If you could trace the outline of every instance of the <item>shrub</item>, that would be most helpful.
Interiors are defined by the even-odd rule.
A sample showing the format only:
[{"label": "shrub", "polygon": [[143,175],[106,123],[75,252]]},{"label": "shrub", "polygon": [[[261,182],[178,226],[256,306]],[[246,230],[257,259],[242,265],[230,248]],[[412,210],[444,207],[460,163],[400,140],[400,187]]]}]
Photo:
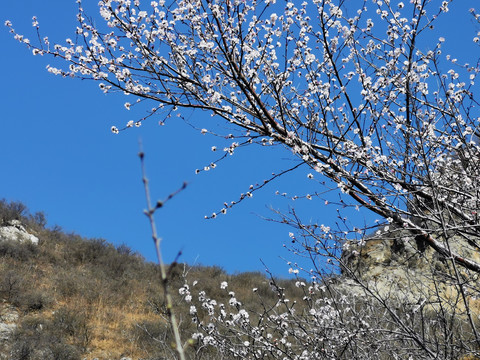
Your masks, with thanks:
[{"label": "shrub", "polygon": [[7,301],[12,303],[16,299],[20,296],[20,292],[24,289],[24,280],[22,276],[16,271],[11,270],[4,272],[0,272],[0,297],[4,298]]},{"label": "shrub", "polygon": [[[174,340],[169,324],[164,319],[158,319],[156,320],[151,320],[143,321],[133,326],[130,330],[130,336],[134,341],[137,347],[141,348],[146,355],[145,359],[152,360],[159,360],[176,359],[174,347],[173,348]],[[189,334],[195,329],[186,322],[181,323],[180,331],[184,334]],[[199,354],[191,356],[192,359],[207,359]],[[184,327],[188,325],[188,329]]]},{"label": "shrub", "polygon": [[25,261],[30,260],[36,257],[39,251],[37,245],[30,242],[21,242],[14,240],[0,240],[0,257],[8,257],[16,260]]},{"label": "shrub", "polygon": [[35,338],[27,337],[22,337],[17,339],[14,343],[12,347],[10,360],[81,360],[81,353],[76,347],[60,341],[56,338],[47,336],[40,336]]},{"label": "shrub", "polygon": [[20,292],[17,297],[13,299],[12,304],[22,309],[25,313],[31,312],[38,311],[42,310],[47,307],[52,303],[52,299],[50,295],[44,290],[40,289],[28,289],[24,292]]},{"label": "shrub", "polygon": [[54,321],[52,322],[46,319],[42,316],[34,315],[26,315],[23,319],[13,336],[13,341],[11,355],[11,360],[80,360],[81,350],[78,345],[69,344],[66,340],[65,334],[58,330],[58,323]]},{"label": "shrub", "polygon": [[4,225],[13,220],[24,220],[27,212],[27,207],[23,203],[19,202],[8,202],[3,198],[0,202],[0,226]]},{"label": "shrub", "polygon": [[80,359],[80,351],[76,347],[69,344],[63,343],[52,343],[49,348],[51,356],[50,359],[53,360],[76,360]]},{"label": "shrub", "polygon": [[63,307],[55,311],[51,322],[52,330],[56,332],[60,336],[68,336],[73,342],[75,344],[84,349],[86,348],[90,340],[90,328],[88,324],[88,316],[85,311]]}]

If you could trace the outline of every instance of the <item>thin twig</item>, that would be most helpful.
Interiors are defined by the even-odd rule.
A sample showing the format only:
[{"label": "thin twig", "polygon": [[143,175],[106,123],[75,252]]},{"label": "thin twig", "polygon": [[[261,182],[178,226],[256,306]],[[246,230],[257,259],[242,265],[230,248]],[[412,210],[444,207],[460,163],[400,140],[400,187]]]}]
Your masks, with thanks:
[{"label": "thin twig", "polygon": [[151,228],[152,236],[154,242],[157,255],[158,263],[160,267],[162,283],[166,301],[168,318],[175,338],[175,349],[178,354],[180,360],[185,360],[184,348],[182,344],[178,324],[173,309],[173,303],[168,284],[168,275],[165,264],[164,264],[161,251],[161,243],[162,239],[157,235],[156,225],[154,217],[154,214],[156,210],[164,205],[164,203],[172,198],[186,187],[186,183],[183,184],[181,188],[167,197],[165,201],[158,201],[154,207],[152,207],[149,187],[145,169],[144,158],[144,153],[142,150],[140,144],[140,151],[138,155],[141,162],[142,176],[147,204],[147,210],[143,211],[149,220]]}]

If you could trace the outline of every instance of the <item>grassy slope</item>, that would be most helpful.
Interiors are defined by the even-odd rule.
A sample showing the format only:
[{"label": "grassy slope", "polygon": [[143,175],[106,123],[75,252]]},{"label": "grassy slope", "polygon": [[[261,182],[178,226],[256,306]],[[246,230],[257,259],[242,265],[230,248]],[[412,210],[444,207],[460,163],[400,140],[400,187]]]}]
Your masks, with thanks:
[{"label": "grassy slope", "polygon": [[[19,314],[18,327],[9,345],[0,350],[0,355],[12,351],[10,359],[89,359],[119,359],[123,356],[135,359],[155,359],[171,352],[170,332],[167,326],[159,270],[155,264],[145,262],[143,258],[125,246],[115,247],[101,239],[86,239],[74,234],[66,234],[58,228],[45,229],[42,214],[31,215],[19,204],[9,204],[3,201],[0,205],[0,223],[16,218],[21,220],[40,240],[38,246],[16,242],[0,241],[0,300],[0,310],[13,305]],[[205,290],[209,297],[228,303],[228,293],[220,288],[221,281],[228,281],[230,291],[234,291],[247,309],[260,310],[257,295],[261,294],[264,300],[275,302],[275,294],[270,291],[269,280],[260,273],[244,273],[230,276],[218,267],[209,267],[176,265],[171,273],[170,283],[185,340],[196,330],[188,315],[189,305],[182,302],[177,291],[187,281],[191,284],[195,280],[199,281],[197,287]],[[301,295],[292,281],[281,281],[281,285]],[[255,293],[251,290],[255,287],[259,290]]]}]

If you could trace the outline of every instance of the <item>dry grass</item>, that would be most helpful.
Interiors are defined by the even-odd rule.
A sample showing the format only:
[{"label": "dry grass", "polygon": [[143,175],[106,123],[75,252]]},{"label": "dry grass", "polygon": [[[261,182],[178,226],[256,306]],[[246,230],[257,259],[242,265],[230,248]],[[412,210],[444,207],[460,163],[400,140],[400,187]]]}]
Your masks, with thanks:
[{"label": "dry grass", "polygon": [[[33,248],[27,244],[0,242],[0,298],[19,309],[18,330],[12,346],[47,347],[56,342],[70,346],[71,358],[113,360],[128,357],[136,359],[158,356],[171,351],[170,336],[166,320],[158,267],[143,260],[140,256],[97,239],[89,240],[73,234],[66,234],[60,231],[36,228],[36,234],[40,239],[39,245]],[[221,268],[196,266],[188,270],[189,283],[196,279],[212,298],[228,300],[228,294],[219,288],[222,281],[229,281],[229,289],[236,292],[238,296],[251,302],[248,307],[255,308],[259,304],[252,291],[252,287],[269,288],[268,279],[258,273],[239,274],[235,276],[226,274]],[[194,325],[190,323],[187,305],[180,301],[178,290],[185,282],[183,266],[178,265],[172,272],[170,282],[176,308],[182,319],[182,330],[186,338],[194,331]],[[277,300],[272,293],[272,301]],[[34,337],[40,339],[32,343]]]}]

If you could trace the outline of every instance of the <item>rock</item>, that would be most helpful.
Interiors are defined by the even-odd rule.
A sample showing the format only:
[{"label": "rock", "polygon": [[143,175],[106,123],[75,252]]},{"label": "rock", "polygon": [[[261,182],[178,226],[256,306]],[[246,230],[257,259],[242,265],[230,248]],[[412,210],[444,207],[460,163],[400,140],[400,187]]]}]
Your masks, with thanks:
[{"label": "rock", "polygon": [[0,341],[7,341],[15,330],[17,326],[16,323],[19,316],[18,311],[14,307],[6,305],[0,305]]},{"label": "rock", "polygon": [[[353,241],[344,244],[341,260],[342,273],[346,280],[338,287],[359,294],[364,294],[366,286],[384,298],[395,299],[405,304],[415,304],[422,301],[433,304],[438,304],[440,299],[447,302],[458,295],[455,274],[450,260],[440,255],[432,248],[413,236],[409,231],[402,229],[394,229],[387,231],[379,231],[374,235],[368,236],[359,242]],[[480,251],[470,244],[472,239],[466,240],[457,236],[451,235],[448,243],[452,250],[461,256],[480,263]],[[469,273],[460,267],[456,267],[463,281],[478,285],[479,281],[478,274]],[[470,301],[475,301],[473,295]],[[364,286],[357,286],[360,282]]]},{"label": "rock", "polygon": [[1,322],[0,323],[0,341],[4,341],[8,340],[15,330],[17,326],[15,325],[17,324],[9,324]]},{"label": "rock", "polygon": [[29,241],[36,245],[38,244],[39,239],[35,236],[27,232],[26,230],[19,220],[12,220],[7,223],[7,226],[0,227],[0,239],[7,240],[11,240],[18,241],[22,242]]}]

